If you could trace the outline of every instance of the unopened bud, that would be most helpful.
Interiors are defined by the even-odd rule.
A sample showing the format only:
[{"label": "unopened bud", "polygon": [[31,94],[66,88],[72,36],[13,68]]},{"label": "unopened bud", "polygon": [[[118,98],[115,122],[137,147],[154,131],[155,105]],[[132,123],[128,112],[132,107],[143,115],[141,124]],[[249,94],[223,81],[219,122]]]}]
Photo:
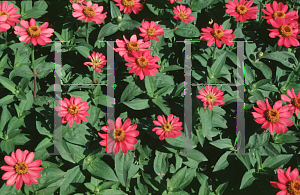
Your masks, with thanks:
[{"label": "unopened bud", "polygon": [[122,22],[122,16],[118,16],[117,19],[117,20],[119,23]]},{"label": "unopened bud", "polygon": [[257,58],[261,59],[263,56],[263,52],[261,50],[258,54],[257,52]]}]

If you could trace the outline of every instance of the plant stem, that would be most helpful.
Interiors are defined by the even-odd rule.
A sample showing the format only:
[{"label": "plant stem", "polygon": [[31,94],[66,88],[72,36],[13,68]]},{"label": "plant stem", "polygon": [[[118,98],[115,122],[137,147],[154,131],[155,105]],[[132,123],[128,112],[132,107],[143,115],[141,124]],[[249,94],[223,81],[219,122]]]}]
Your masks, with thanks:
[{"label": "plant stem", "polygon": [[89,27],[87,22],[86,25],[86,42],[89,43],[88,41],[89,35],[89,31],[88,33]]},{"label": "plant stem", "polygon": [[[35,65],[34,52],[34,45],[32,45],[32,55],[31,53],[32,60],[33,74],[36,75],[37,74]],[[36,82],[37,80],[35,75],[34,80],[34,92],[33,97],[37,98],[35,97],[37,97],[36,94]]]},{"label": "plant stem", "polygon": [[215,56],[216,52],[216,44],[215,42],[213,52],[213,56],[212,65],[214,63],[216,55]]},{"label": "plant stem", "polygon": [[96,85],[97,83],[96,70],[94,68],[93,73],[93,81]]}]

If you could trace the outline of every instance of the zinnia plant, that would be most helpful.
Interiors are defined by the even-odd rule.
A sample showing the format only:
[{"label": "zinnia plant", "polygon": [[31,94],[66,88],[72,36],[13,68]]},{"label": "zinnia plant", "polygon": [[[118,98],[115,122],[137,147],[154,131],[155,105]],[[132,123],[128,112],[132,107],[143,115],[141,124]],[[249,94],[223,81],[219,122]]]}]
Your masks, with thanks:
[{"label": "zinnia plant", "polygon": [[122,12],[127,13],[130,15],[131,12],[134,12],[134,14],[138,14],[143,8],[143,6],[140,2],[140,0],[113,0],[118,3],[116,5],[120,7],[120,11],[124,11]]},{"label": "zinnia plant", "polygon": [[226,12],[228,14],[235,17],[236,21],[240,21],[244,23],[247,20],[252,19],[256,19],[258,16],[256,14],[259,10],[258,11],[258,7],[254,6],[255,7],[251,7],[253,4],[253,0],[248,1],[242,0],[232,0],[234,1],[229,0],[228,3],[229,4],[224,5],[227,7]]},{"label": "zinnia plant", "polygon": [[214,105],[215,106],[226,104],[225,103],[223,100],[224,98],[223,94],[225,93],[220,90],[218,90],[216,86],[212,88],[210,85],[208,85],[204,87],[206,88],[198,91],[200,95],[195,96],[203,102],[203,106],[206,107],[208,106],[209,110],[212,110]]},{"label": "zinnia plant", "polygon": [[146,21],[142,23],[142,27],[136,27],[143,33],[139,34],[142,37],[144,37],[144,41],[148,41],[149,39],[157,41],[159,41],[158,35],[159,36],[160,36],[164,34],[164,29],[162,28],[160,28],[160,24],[155,25],[155,22],[153,21],[150,22]]},{"label": "zinnia plant", "polygon": [[[7,17],[5,21],[5,23],[11,26],[15,26],[15,23],[19,23],[20,22],[19,18],[22,16],[20,14],[16,14],[17,10],[18,10],[17,8],[12,5],[14,4],[8,4],[7,0],[6,2],[5,0],[2,4],[2,6],[0,2],[0,16],[2,16],[6,15]],[[0,20],[1,22],[1,18]]]},{"label": "zinnia plant", "polygon": [[170,114],[166,119],[164,115],[158,115],[157,118],[159,120],[153,120],[154,125],[159,126],[154,128],[153,127],[152,131],[155,131],[157,135],[160,135],[160,140],[164,140],[165,138],[169,139],[171,137],[175,138],[179,135],[181,135],[182,126],[182,122],[179,122],[179,117],[175,117],[175,119],[173,114]]},{"label": "zinnia plant", "polygon": [[188,23],[192,22],[195,18],[193,15],[191,15],[192,10],[191,9],[184,6],[185,5],[180,4],[180,5],[175,6],[173,11],[175,15],[174,18],[175,19],[179,19],[183,22]]},{"label": "zinnia plant", "polygon": [[8,186],[12,186],[15,182],[16,184],[16,189],[18,190],[22,188],[23,182],[27,185],[31,185],[31,183],[37,184],[38,182],[37,178],[41,177],[39,171],[42,171],[43,169],[42,167],[38,167],[42,164],[42,160],[37,160],[33,161],[35,154],[32,152],[29,153],[27,149],[23,152],[19,149],[17,149],[16,152],[12,151],[11,156],[5,156],[4,158],[5,162],[10,166],[3,165],[5,166],[1,166],[1,170],[7,171],[7,172],[3,174],[2,178],[3,180],[7,180],[6,185]]},{"label": "zinnia plant", "polygon": [[85,22],[85,23],[93,21],[95,24],[102,24],[104,19],[108,16],[106,16],[107,12],[103,13],[102,14],[103,8],[103,6],[98,6],[98,4],[92,4],[92,2],[90,1],[88,1],[85,6],[82,4],[75,4],[77,3],[72,4],[73,10],[74,8],[73,17],[78,18],[77,20],[84,20]]},{"label": "zinnia plant", "polygon": [[281,95],[281,99],[286,102],[290,103],[292,104],[289,104],[291,111],[295,113],[297,117],[299,117],[300,105],[300,90],[297,95],[296,97],[296,95],[293,88],[292,89],[292,93],[288,88],[287,93],[288,96],[287,96],[283,94]]},{"label": "zinnia plant", "polygon": [[89,65],[93,66],[93,70],[94,69],[99,73],[101,72],[101,68],[103,68],[106,64],[107,60],[105,60],[105,56],[101,53],[100,53],[93,51],[94,52],[90,55],[87,55],[87,57],[92,61],[90,62],[84,62],[84,65]]}]

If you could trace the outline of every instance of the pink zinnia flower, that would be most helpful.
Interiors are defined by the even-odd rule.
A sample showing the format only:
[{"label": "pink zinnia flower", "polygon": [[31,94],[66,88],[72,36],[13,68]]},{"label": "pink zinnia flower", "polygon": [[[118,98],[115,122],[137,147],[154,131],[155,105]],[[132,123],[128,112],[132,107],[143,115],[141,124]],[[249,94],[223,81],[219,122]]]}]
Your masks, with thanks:
[{"label": "pink zinnia flower", "polygon": [[129,71],[129,73],[133,73],[133,72],[140,77],[141,80],[143,80],[145,75],[148,76],[155,76],[155,72],[159,72],[157,68],[160,68],[160,65],[154,64],[160,59],[156,56],[154,56],[150,55],[149,51],[142,52],[142,51],[139,52],[133,51],[132,52],[133,57],[124,56],[125,60],[129,62],[129,63],[124,64],[127,66],[132,67]]},{"label": "pink zinnia flower", "polygon": [[54,29],[50,28],[47,28],[49,24],[48,22],[43,23],[39,28],[36,24],[36,20],[32,18],[30,21],[30,23],[28,23],[28,21],[23,20],[22,19],[20,23],[22,27],[16,26],[13,28],[15,29],[14,33],[18,35],[22,35],[19,38],[20,41],[25,41],[25,45],[31,42],[35,47],[37,44],[37,43],[42,46],[46,44],[46,42],[51,42],[53,41],[47,37],[51,37],[53,35]]},{"label": "pink zinnia flower", "polygon": [[283,3],[281,2],[273,1],[272,5],[271,3],[266,4],[266,6],[267,10],[262,9],[262,11],[268,16],[261,16],[266,19],[267,19],[267,23],[270,24],[271,24],[270,21],[275,19],[276,17],[283,18],[290,20],[298,19],[298,16],[297,11],[291,11],[287,13],[288,7],[288,5],[283,5]]},{"label": "pink zinnia flower", "polygon": [[224,92],[221,92],[223,91],[217,89],[217,86],[216,86],[212,88],[210,85],[206,85],[204,89],[198,91],[200,95],[195,96],[202,101],[204,107],[208,106],[209,110],[212,110],[214,105],[215,106],[226,104],[225,103],[222,99],[224,99],[224,95],[223,97]]},{"label": "pink zinnia flower", "polygon": [[105,60],[105,56],[101,53],[100,53],[93,51],[92,55],[87,55],[87,57],[92,61],[90,62],[84,62],[84,65],[92,65],[94,70],[95,68],[98,73],[102,72],[101,71],[101,67],[102,69],[106,64],[107,60]]},{"label": "pink zinnia flower", "polygon": [[239,21],[244,22],[249,19],[256,19],[258,16],[256,14],[258,11],[258,7],[254,6],[255,7],[251,7],[253,3],[253,0],[248,1],[242,0],[240,0],[238,3],[238,0],[234,0],[232,1],[228,1],[228,4],[224,5],[227,7],[226,13],[232,16],[235,16],[236,21]]},{"label": "pink zinnia flower", "polygon": [[267,29],[271,31],[273,31],[268,35],[272,38],[279,36],[280,38],[278,41],[278,45],[283,45],[286,47],[290,47],[291,45],[296,47],[300,45],[298,39],[297,41],[296,36],[298,33],[298,28],[297,23],[294,22],[290,20],[287,20],[283,18],[276,17],[274,20],[270,20],[271,25],[276,29]]},{"label": "pink zinnia flower", "polygon": [[256,122],[259,124],[263,124],[260,128],[266,129],[270,128],[270,132],[273,136],[274,129],[277,134],[289,132],[287,126],[292,126],[293,122],[289,119],[293,114],[290,110],[290,106],[288,105],[282,106],[282,101],[280,100],[275,102],[274,107],[272,108],[269,103],[268,99],[266,99],[266,103],[262,102],[264,101],[259,100],[256,102],[259,108],[257,108],[253,106],[253,109],[257,112],[252,112]]},{"label": "pink zinnia flower", "polygon": [[7,17],[6,15],[0,15],[0,34],[2,32],[6,32],[11,26],[10,25],[6,23]]},{"label": "pink zinnia flower", "polygon": [[99,6],[95,2],[94,6],[91,1],[88,1],[86,5],[87,6],[76,4],[72,4],[73,9],[74,7],[73,17],[78,18],[77,20],[83,20],[86,22],[84,23],[90,22],[94,22],[94,24],[102,24],[104,19],[108,16],[106,16],[107,12],[106,12],[102,14],[101,12],[103,11],[103,6]]},{"label": "pink zinnia flower", "polygon": [[70,3],[75,4],[77,4],[88,3],[84,0],[69,0]]},{"label": "pink zinnia flower", "polygon": [[6,185],[8,186],[12,186],[15,182],[16,184],[16,189],[18,190],[22,187],[23,183],[23,182],[27,185],[31,185],[31,183],[37,184],[38,182],[36,178],[38,178],[42,175],[38,172],[43,170],[43,168],[38,166],[40,166],[42,162],[42,160],[37,160],[33,161],[35,154],[32,152],[29,153],[26,149],[23,153],[20,149],[16,149],[16,153],[12,152],[10,157],[9,155],[4,157],[5,162],[10,166],[1,166],[1,170],[7,171],[7,172],[3,174],[2,178],[3,180],[7,180]]},{"label": "pink zinnia flower", "polygon": [[[172,5],[175,1],[176,0],[169,0]],[[181,1],[183,0],[179,0],[177,1]]]},{"label": "pink zinnia flower", "polygon": [[289,103],[290,108],[292,112],[295,112],[296,116],[299,117],[298,115],[300,110],[300,90],[297,95],[296,97],[293,87],[292,89],[292,93],[288,88],[287,93],[288,96],[287,96],[283,94],[282,93],[281,98],[283,101],[291,103],[290,105]]},{"label": "pink zinnia flower", "polygon": [[137,40],[137,36],[135,34],[131,36],[130,41],[126,39],[126,38],[123,34],[124,41],[122,40],[116,39],[116,43],[118,47],[118,48],[113,49],[117,52],[118,52],[121,57],[128,56],[128,55],[131,56],[133,55],[131,54],[133,50],[138,52],[141,51],[154,50],[152,49],[145,49],[150,47],[151,43],[150,41],[148,42],[144,42],[143,39],[141,39]]},{"label": "pink zinnia flower", "polygon": [[149,39],[157,41],[159,41],[159,37],[158,39],[157,36],[160,36],[164,34],[164,29],[162,28],[160,28],[160,24],[155,25],[155,22],[153,21],[150,22],[146,21],[142,23],[142,27],[136,27],[143,33],[139,34],[141,37],[145,37],[144,40],[144,41],[148,41]]},{"label": "pink zinnia flower", "polygon": [[171,114],[167,117],[167,121],[164,115],[158,115],[157,117],[158,121],[154,120],[153,121],[154,125],[159,126],[152,129],[152,131],[156,131],[156,135],[160,135],[160,140],[166,139],[165,138],[165,137],[169,139],[171,137],[175,138],[178,136],[176,135],[181,135],[180,129],[181,131],[182,129],[182,122],[177,122],[179,121],[179,117],[176,117],[174,118],[173,114]]},{"label": "pink zinnia flower", "polygon": [[125,121],[123,125],[120,117],[116,118],[116,122],[110,119],[108,119],[108,126],[104,126],[100,129],[108,133],[106,134],[102,134],[98,133],[99,136],[105,140],[103,140],[98,143],[102,146],[107,146],[105,150],[106,150],[107,153],[118,153],[121,148],[122,153],[127,153],[129,149],[130,150],[135,150],[134,146],[138,141],[135,137],[139,136],[139,131],[135,129],[138,127],[136,123],[132,125],[131,126],[131,121],[129,118]]},{"label": "pink zinnia flower", "polygon": [[299,171],[296,167],[291,174],[291,167],[289,167],[286,172],[285,174],[281,168],[277,169],[278,178],[279,182],[271,181],[270,182],[273,187],[276,188],[280,189],[281,191],[276,194],[279,195],[299,195],[300,193],[300,184]]},{"label": "pink zinnia flower", "polygon": [[4,1],[1,7],[1,2],[0,5],[0,16],[2,15],[6,15],[7,17],[5,23],[6,23],[11,26],[15,26],[15,23],[19,23],[20,22],[19,18],[22,16],[19,14],[14,14],[16,13],[18,9],[14,7],[13,8],[13,4],[9,4],[9,6],[7,1]]},{"label": "pink zinnia flower", "polygon": [[184,5],[180,4],[175,7],[173,7],[174,9],[173,11],[175,15],[174,18],[174,19],[178,19],[178,18],[183,22],[187,23],[191,22],[196,18],[192,15],[191,14],[192,10],[190,8],[186,8]]},{"label": "pink zinnia flower", "polygon": [[59,104],[62,106],[59,106],[55,107],[55,110],[59,112],[58,115],[59,117],[63,117],[62,119],[62,123],[70,122],[69,123],[69,127],[72,127],[72,125],[74,121],[79,124],[81,121],[82,120],[85,122],[87,122],[86,116],[91,114],[85,111],[89,109],[89,106],[87,106],[87,102],[81,102],[81,98],[72,96],[69,101],[67,98],[64,98],[64,100],[59,100]]},{"label": "pink zinnia flower", "polygon": [[143,9],[143,6],[140,2],[139,4],[140,0],[113,0],[119,4],[115,4],[120,7],[120,11],[123,11],[124,9],[124,13],[128,13],[129,16],[132,11],[136,14]]},{"label": "pink zinnia flower", "polygon": [[222,25],[219,26],[217,23],[214,23],[213,28],[207,27],[208,28],[204,28],[200,29],[203,31],[201,38],[200,36],[200,40],[208,41],[207,44],[209,46],[213,45],[214,41],[218,47],[221,47],[221,40],[224,44],[229,45],[234,45],[234,43],[228,39],[232,39],[236,37],[236,35],[232,34],[233,30],[231,29],[223,29]]}]

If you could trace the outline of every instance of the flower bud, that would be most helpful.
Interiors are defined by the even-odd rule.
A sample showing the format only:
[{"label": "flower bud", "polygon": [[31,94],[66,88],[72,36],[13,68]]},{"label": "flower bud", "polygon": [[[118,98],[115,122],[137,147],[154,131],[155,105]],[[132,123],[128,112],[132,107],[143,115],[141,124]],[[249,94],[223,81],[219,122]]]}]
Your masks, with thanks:
[{"label": "flower bud", "polygon": [[257,58],[260,59],[263,57],[263,52],[261,50],[258,54],[257,52]]},{"label": "flower bud", "polygon": [[122,16],[118,16],[117,18],[117,22],[120,23],[122,20]]}]

